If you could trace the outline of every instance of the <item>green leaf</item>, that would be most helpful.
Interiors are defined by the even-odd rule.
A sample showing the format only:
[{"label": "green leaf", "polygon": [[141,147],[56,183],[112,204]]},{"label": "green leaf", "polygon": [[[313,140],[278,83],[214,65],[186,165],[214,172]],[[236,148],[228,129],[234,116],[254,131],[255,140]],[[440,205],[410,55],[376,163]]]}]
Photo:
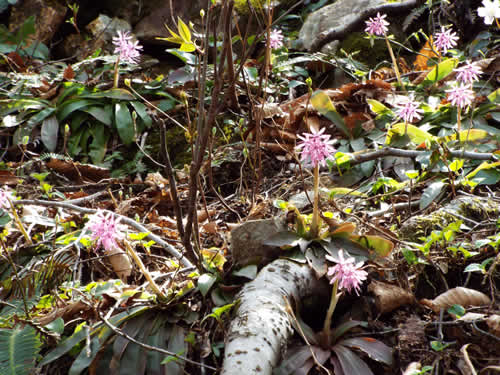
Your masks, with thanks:
[{"label": "green leaf", "polygon": [[249,265],[241,268],[241,269],[232,272],[232,275],[238,277],[243,277],[252,280],[256,277],[258,270],[257,266],[253,264]]},{"label": "green leaf", "polygon": [[86,338],[87,334],[86,328],[88,323],[84,322],[75,328],[75,330],[73,334],[58,344],[56,348],[51,351],[47,354],[45,356],[39,364],[39,366],[43,366],[48,364],[58,359],[63,355],[67,353],[76,345]]},{"label": "green leaf", "polygon": [[[337,344],[331,348],[336,355],[336,356],[341,367],[342,373],[351,375],[373,375],[373,373],[365,362],[359,357],[350,349],[340,344]],[[339,369],[335,369],[335,373],[341,373]]]},{"label": "green leaf", "polygon": [[44,120],[42,124],[41,131],[41,140],[49,152],[54,152],[56,149],[58,138],[59,123],[58,122],[56,116],[52,115]]},{"label": "green leaf", "polygon": [[443,61],[435,66],[427,75],[422,84],[425,86],[433,84],[441,80],[453,72],[458,63],[458,59],[454,58],[450,58]]},{"label": "green leaf", "polygon": [[303,238],[294,232],[288,231],[283,231],[275,234],[270,237],[263,242],[264,245],[282,247],[292,247],[299,246],[303,252],[311,241]]},{"label": "green leaf", "polygon": [[126,104],[124,103],[115,103],[115,124],[119,135],[121,139],[125,145],[130,145],[134,141],[135,137],[135,131],[134,126],[130,112]]},{"label": "green leaf", "polygon": [[19,99],[17,100],[0,100],[0,108],[2,108],[2,111],[0,111],[0,116],[5,116],[9,114],[17,111],[36,110],[41,110],[47,107],[49,104],[48,102],[40,100],[26,99]]},{"label": "green leaf", "polygon": [[311,103],[316,110],[321,114],[326,117],[335,124],[336,127],[343,132],[346,137],[352,138],[351,134],[349,130],[346,126],[344,120],[336,110],[335,107],[328,96],[324,91],[318,90],[313,93],[310,99]]},{"label": "green leaf", "polygon": [[407,129],[407,134],[410,139],[414,144],[419,145],[427,141],[432,142],[436,140],[436,137],[426,131],[419,128],[411,124],[406,124],[403,122],[395,124],[391,127],[387,133],[386,144],[390,144],[393,136],[396,134],[403,136],[405,133],[405,129]]},{"label": "green leaf", "polygon": [[419,205],[420,210],[422,210],[429,206],[441,193],[443,189],[444,186],[448,184],[442,181],[436,181],[429,185],[423,192]]},{"label": "green leaf", "polygon": [[100,164],[103,160],[107,150],[107,143],[109,138],[109,134],[107,133],[104,124],[97,123],[89,129],[89,132],[92,136],[92,141],[89,146],[89,154],[94,164]]},{"label": "green leaf", "polygon": [[34,373],[35,362],[39,352],[41,344],[36,331],[32,326],[26,325],[22,328],[18,324],[15,328],[9,329],[0,329],[0,374],[5,375],[29,375]]},{"label": "green leaf", "polygon": [[361,196],[365,197],[367,195],[366,194],[350,188],[337,187],[329,190],[329,197],[332,198],[338,195],[346,195]]},{"label": "green leaf", "polygon": [[[460,142],[475,141],[489,138],[490,136],[488,132],[484,130],[480,129],[469,129],[467,130],[463,130],[459,132],[459,138]],[[442,137],[437,138],[439,142],[445,142],[452,141],[457,139],[456,133],[455,133],[448,136]]]},{"label": "green leaf", "polygon": [[103,107],[101,106],[94,106],[86,108],[85,108],[81,110],[89,114],[99,121],[108,126],[112,126],[112,108],[108,106]]},{"label": "green leaf", "polygon": [[458,304],[454,304],[449,308],[448,307],[447,312],[453,315],[454,315],[458,318],[462,317],[466,312],[465,308],[462,306]]},{"label": "green leaf", "polygon": [[44,328],[45,328],[60,335],[62,335],[64,331],[64,320],[60,317],[59,317],[45,326]]},{"label": "green leaf", "polygon": [[150,128],[152,125],[152,119],[147,112],[147,108],[142,102],[136,101],[131,101],[130,103],[133,107],[134,109],[137,113],[139,117],[143,122],[145,124],[146,128]]},{"label": "green leaf", "polygon": [[500,103],[500,88],[499,88],[488,95],[487,97],[492,103],[496,103],[496,104]]},{"label": "green leaf", "polygon": [[27,122],[27,127],[36,125],[40,123],[55,112],[55,108],[50,107],[42,110],[35,115],[32,116]]},{"label": "green leaf", "polygon": [[212,313],[206,316],[202,319],[201,323],[210,317],[217,319],[215,320],[220,320],[223,314],[228,312],[235,306],[237,302],[232,302],[234,303],[230,303],[223,306],[212,309]]},{"label": "green leaf", "polygon": [[82,98],[97,99],[106,98],[111,99],[131,101],[136,99],[135,97],[129,90],[121,88],[114,88],[104,91],[100,91],[93,93],[83,95],[79,96]]},{"label": "green leaf", "polygon": [[366,99],[366,101],[369,105],[371,110],[379,116],[388,115],[393,115],[393,111],[387,107],[382,103],[374,99]]},{"label": "green leaf", "polygon": [[2,228],[12,220],[10,216],[5,210],[0,208],[0,228]]},{"label": "green leaf", "polygon": [[136,241],[140,241],[147,237],[150,233],[151,232],[141,232],[139,233],[128,233],[128,237],[132,240]]},{"label": "green leaf", "polygon": [[57,109],[57,118],[61,124],[65,118],[76,111],[86,107],[92,106],[99,103],[93,100],[82,99],[78,98],[69,100]]},{"label": "green leaf", "polygon": [[178,28],[179,34],[183,41],[183,42],[187,43],[191,43],[191,34],[189,28],[182,20],[183,19],[178,18]]},{"label": "green leaf", "polygon": [[394,247],[394,243],[391,241],[376,235],[353,235],[349,237],[353,241],[358,243],[368,249],[373,251],[379,257],[385,257],[389,255],[392,251]]},{"label": "green leaf", "polygon": [[200,276],[197,281],[198,288],[203,296],[205,297],[206,295],[217,279],[217,277],[212,274],[208,273],[207,273],[200,275]]},{"label": "green leaf", "polygon": [[393,361],[393,350],[388,346],[381,342],[370,337],[356,337],[354,338],[345,339],[340,342],[341,344],[349,347],[358,349],[364,352],[371,358],[379,362],[382,362],[390,366],[392,365]]},{"label": "green leaf", "polygon": [[451,345],[450,343],[444,343],[440,341],[431,341],[430,343],[431,347],[434,351],[439,352],[445,349]]}]

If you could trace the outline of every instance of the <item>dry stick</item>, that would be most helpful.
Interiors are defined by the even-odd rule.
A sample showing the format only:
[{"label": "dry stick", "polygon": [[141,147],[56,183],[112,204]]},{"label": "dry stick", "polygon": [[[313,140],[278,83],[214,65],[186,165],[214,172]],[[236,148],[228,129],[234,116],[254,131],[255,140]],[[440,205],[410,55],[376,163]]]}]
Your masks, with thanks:
[{"label": "dry stick", "polygon": [[176,217],[177,227],[178,232],[181,239],[184,238],[184,227],[182,221],[182,210],[177,193],[176,182],[173,171],[168,151],[168,148],[166,138],[166,127],[164,121],[161,121],[160,131],[161,143],[161,152],[163,160],[165,164],[164,171],[169,181],[169,186],[174,208],[174,212]]},{"label": "dry stick", "polygon": [[[212,98],[206,119],[204,116],[204,93],[207,76],[208,57],[205,55],[203,61],[202,75],[199,98],[198,109],[197,134],[194,157],[190,167],[190,175],[188,201],[188,215],[183,242],[185,246],[189,243],[190,254],[198,257],[191,245],[190,241],[193,230],[193,222],[196,211],[196,205],[198,189],[197,178],[201,168],[211,129],[217,115],[223,103],[219,104],[219,96],[222,91],[225,57],[228,49],[226,45],[232,41],[225,35],[217,74],[214,78],[215,82],[212,92]],[[232,0],[228,5],[226,0],[223,7],[223,22],[231,22]],[[207,30],[205,36],[205,46],[209,46],[209,31]],[[207,29],[209,22],[210,14],[207,14]]]},{"label": "dry stick", "polygon": [[105,324],[107,326],[113,331],[117,334],[138,345],[146,349],[154,351],[170,356],[174,357],[178,359],[194,365],[207,368],[214,371],[217,371],[217,369],[211,366],[200,363],[192,360],[188,358],[161,348],[153,346],[147,344],[137,340],[131,336],[124,332],[119,328],[110,323],[108,319],[99,311],[99,317]]},{"label": "dry stick", "polygon": [[[36,205],[48,207],[59,207],[87,214],[94,214],[98,210],[85,208],[64,202],[37,200],[18,200],[12,203],[16,205]],[[186,267],[194,267],[192,263],[182,254],[171,245],[153,233],[149,233],[145,238],[153,241],[164,248],[169,254],[176,258]],[[108,210],[102,210],[103,212],[111,214],[121,222],[131,226],[140,232],[145,233],[151,232],[147,228],[135,221],[129,218]]]},{"label": "dry stick", "polygon": [[[411,158],[415,158],[425,154],[427,151],[408,150],[398,149],[390,147],[385,147],[375,151],[364,152],[359,154],[355,153],[351,154],[350,165],[356,165],[368,161],[388,156],[394,156]],[[456,157],[466,159],[485,160],[498,161],[499,159],[497,156],[491,153],[468,152],[461,150],[448,150],[448,154],[453,157]]]},{"label": "dry stick", "polygon": [[147,269],[144,265],[142,261],[135,251],[131,246],[128,241],[124,241],[126,249],[129,254],[133,259],[137,265],[148,282],[151,288],[158,298],[162,300],[166,300],[166,296],[160,289],[155,282]]}]

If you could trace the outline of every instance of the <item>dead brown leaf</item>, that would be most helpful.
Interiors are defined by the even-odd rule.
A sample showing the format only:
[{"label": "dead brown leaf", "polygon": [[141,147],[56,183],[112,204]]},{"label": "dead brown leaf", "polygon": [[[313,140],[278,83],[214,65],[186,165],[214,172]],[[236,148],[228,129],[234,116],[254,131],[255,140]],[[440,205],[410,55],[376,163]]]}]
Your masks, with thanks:
[{"label": "dead brown leaf", "polygon": [[446,309],[456,304],[466,307],[487,305],[491,303],[490,298],[483,293],[476,290],[462,287],[456,287],[445,292],[432,300],[424,299],[420,300],[420,303],[428,307],[437,313],[442,309]]},{"label": "dead brown leaf", "polygon": [[390,284],[373,280],[368,287],[368,291],[374,294],[375,298],[375,304],[378,311],[381,314],[392,311],[403,305],[414,304],[416,300],[413,294],[400,287]]}]

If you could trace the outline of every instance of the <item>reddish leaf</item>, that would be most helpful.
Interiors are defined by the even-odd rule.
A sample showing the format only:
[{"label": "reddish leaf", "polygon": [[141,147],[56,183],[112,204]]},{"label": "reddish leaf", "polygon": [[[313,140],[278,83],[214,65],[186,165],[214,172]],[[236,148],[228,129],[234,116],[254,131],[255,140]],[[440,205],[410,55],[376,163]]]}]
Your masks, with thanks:
[{"label": "reddish leaf", "polygon": [[64,71],[63,76],[64,79],[66,80],[70,80],[74,79],[75,75],[74,71],[71,65],[68,65]]}]

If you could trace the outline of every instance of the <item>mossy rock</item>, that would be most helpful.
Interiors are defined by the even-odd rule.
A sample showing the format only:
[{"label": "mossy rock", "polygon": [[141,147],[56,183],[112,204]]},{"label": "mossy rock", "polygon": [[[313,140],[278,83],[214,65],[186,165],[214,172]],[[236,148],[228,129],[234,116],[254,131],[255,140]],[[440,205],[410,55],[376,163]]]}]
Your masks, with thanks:
[{"label": "mossy rock", "polygon": [[381,40],[375,40],[372,48],[370,41],[366,37],[366,32],[355,32],[348,35],[340,44],[340,48],[349,53],[359,52],[354,57],[354,59],[370,67],[376,67],[380,62],[385,61],[389,62],[390,58],[385,41]]},{"label": "mossy rock", "polygon": [[463,222],[470,226],[472,222],[479,223],[484,221],[497,219],[500,215],[500,208],[498,204],[492,200],[478,197],[458,197],[443,207],[427,215],[421,215],[413,217],[403,224],[399,230],[400,238],[407,241],[420,242],[419,237],[428,237],[433,230],[441,230],[451,223],[465,218],[470,220],[471,222]]},{"label": "mossy rock", "polygon": [[[248,6],[247,0],[235,0],[234,7],[234,8],[240,15],[244,15],[249,13],[250,10]],[[261,11],[264,7],[269,1],[270,0],[249,0],[253,8],[258,11]],[[283,4],[287,2],[290,2],[290,0],[278,0],[277,3],[279,4]],[[276,4],[276,1],[271,1],[272,4]]]}]

